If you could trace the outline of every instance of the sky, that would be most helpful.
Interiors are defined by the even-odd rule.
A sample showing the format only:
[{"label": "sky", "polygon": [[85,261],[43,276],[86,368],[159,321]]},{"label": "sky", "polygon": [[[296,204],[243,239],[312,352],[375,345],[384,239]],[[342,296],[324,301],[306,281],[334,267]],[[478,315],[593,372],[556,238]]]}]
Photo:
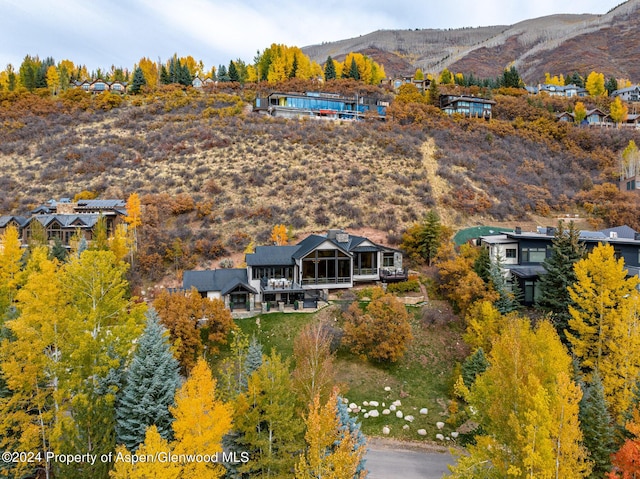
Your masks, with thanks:
[{"label": "sky", "polygon": [[97,68],[108,70],[113,66],[131,69],[143,57],[165,61],[175,53],[203,61],[206,69],[238,59],[251,63],[258,50],[262,51],[274,42],[299,47],[357,37],[380,29],[455,28],[513,24],[523,20],[559,13],[581,13],[604,14],[623,0],[586,0],[567,2],[552,0],[316,0],[32,0],[0,0],[0,71],[10,63],[17,69],[25,56],[53,57],[56,62],[65,59],[84,65],[91,71]]}]

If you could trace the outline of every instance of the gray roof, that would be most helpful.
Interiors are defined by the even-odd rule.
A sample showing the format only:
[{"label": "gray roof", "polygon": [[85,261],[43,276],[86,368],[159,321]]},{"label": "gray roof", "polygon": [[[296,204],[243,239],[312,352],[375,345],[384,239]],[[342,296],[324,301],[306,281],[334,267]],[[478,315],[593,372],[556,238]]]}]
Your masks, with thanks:
[{"label": "gray roof", "polygon": [[69,228],[86,226],[84,227],[92,227],[96,224],[100,217],[100,215],[95,213],[81,213],[77,214],[42,214],[34,216],[25,223],[29,223],[35,219],[45,226],[47,226],[56,220],[63,227]]},{"label": "gray roof", "polygon": [[27,218],[26,218],[22,216],[0,216],[0,227],[5,227],[13,220],[15,220],[21,228],[27,221]]},{"label": "gray roof", "polygon": [[125,200],[119,199],[113,199],[97,200],[79,200],[77,203],[77,208],[80,209],[105,208],[121,208],[126,206]]},{"label": "gray roof", "polygon": [[611,96],[614,97],[620,94],[633,91],[640,90],[640,85],[634,85],[632,86],[616,90],[611,93]]},{"label": "gray roof", "polygon": [[233,268],[235,269],[195,270],[185,271],[183,277],[183,288],[188,290],[194,287],[200,292],[221,291],[219,292],[227,291],[234,288],[240,284],[248,290],[255,291],[248,283],[247,269]]},{"label": "gray roof", "polygon": [[618,238],[631,239],[635,239],[636,231],[630,227],[625,225],[615,227],[601,230],[599,231],[607,237],[610,237],[610,233],[612,232],[616,233]]},{"label": "gray roof", "polygon": [[505,265],[505,267],[509,269],[512,274],[520,278],[533,278],[537,277],[546,273],[546,271],[542,265]]},{"label": "gray roof", "polygon": [[296,259],[302,258],[326,241],[333,243],[337,248],[348,254],[353,246],[362,242],[362,238],[349,235],[349,241],[345,242],[338,242],[337,240],[328,238],[326,235],[310,235],[310,236],[301,241],[298,245],[299,247],[293,256]]},{"label": "gray roof", "polygon": [[579,239],[583,240],[592,239],[605,239],[609,238],[609,235],[605,235],[605,233],[598,231],[580,230],[579,235]]},{"label": "gray roof", "polygon": [[299,248],[298,244],[293,246],[257,246],[253,254],[247,254],[245,257],[246,264],[249,266],[285,266],[294,265],[295,263],[293,255]]}]

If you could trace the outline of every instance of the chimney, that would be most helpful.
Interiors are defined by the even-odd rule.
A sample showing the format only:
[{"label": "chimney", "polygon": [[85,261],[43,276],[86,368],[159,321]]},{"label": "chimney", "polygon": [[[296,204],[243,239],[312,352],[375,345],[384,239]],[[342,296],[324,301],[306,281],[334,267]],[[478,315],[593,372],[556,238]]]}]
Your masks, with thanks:
[{"label": "chimney", "polygon": [[553,227],[547,227],[546,230],[546,235],[549,236],[554,236],[555,234],[555,228]]},{"label": "chimney", "polygon": [[515,234],[519,235],[522,234],[522,228],[520,226],[516,226],[515,229]]},{"label": "chimney", "polygon": [[329,229],[328,231],[327,238],[332,240],[336,239],[336,235],[340,233],[342,231],[338,229]]}]

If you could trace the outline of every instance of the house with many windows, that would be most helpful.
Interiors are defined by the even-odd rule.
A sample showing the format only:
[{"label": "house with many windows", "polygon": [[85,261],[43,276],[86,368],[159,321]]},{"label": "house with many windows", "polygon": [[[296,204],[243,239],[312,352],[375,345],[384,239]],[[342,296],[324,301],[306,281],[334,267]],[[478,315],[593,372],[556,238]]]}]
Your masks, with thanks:
[{"label": "house with many windows", "polygon": [[440,108],[446,113],[450,115],[455,114],[460,114],[468,117],[490,119],[492,115],[492,108],[496,103],[495,101],[474,96],[458,95],[440,95]]},{"label": "house with many windows", "polygon": [[618,97],[623,101],[628,102],[640,102],[640,85],[635,85],[629,87],[616,90],[612,92],[610,96],[613,98]]},{"label": "house with many windows", "polygon": [[550,96],[560,96],[569,98],[574,97],[583,97],[588,96],[588,91],[584,88],[578,86],[574,84],[565,85],[545,84],[539,84],[536,86],[527,86],[526,89],[530,94],[536,94],[545,93]]},{"label": "house with many windows", "polygon": [[119,81],[115,81],[111,82],[100,79],[97,79],[92,81],[88,80],[80,81],[73,81],[72,84],[73,88],[78,88],[91,93],[101,93],[107,91],[123,94],[126,93],[127,86],[127,82]]},{"label": "house with many windows", "polygon": [[326,234],[310,235],[296,245],[286,246],[257,246],[254,252],[246,255],[246,269],[224,269],[204,271],[186,271],[183,277],[183,290],[194,288],[204,297],[223,299],[228,307],[243,305],[251,309],[257,304],[310,305],[319,298],[325,297],[330,290],[352,288],[356,283],[381,281],[386,282],[407,280],[407,275],[402,265],[402,253],[398,250],[380,245],[364,237],[350,234],[341,230],[331,230]]},{"label": "house with many windows", "polygon": [[34,233],[34,228],[44,231],[48,241],[60,240],[63,246],[70,247],[70,242],[72,237],[79,235],[89,241],[93,240],[94,230],[100,218],[104,219],[108,235],[112,234],[117,225],[121,223],[126,215],[126,202],[120,199],[92,200],[79,200],[75,203],[68,198],[63,198],[59,200],[52,200],[31,210],[29,216],[0,216],[0,234],[3,234],[10,225],[16,227],[24,245],[29,242]]},{"label": "house with many windows", "polygon": [[[499,257],[506,274],[513,280],[517,281],[524,295],[523,301],[526,306],[534,304],[539,294],[537,283],[540,277],[546,272],[542,264],[546,258],[551,256],[553,239],[555,234],[555,227],[539,227],[536,232],[524,232],[517,226],[513,232],[505,232],[481,237],[481,245],[488,249],[491,260],[495,262]],[[614,248],[616,256],[623,259],[629,275],[640,275],[640,234],[627,226],[621,226],[597,231],[580,231],[580,240],[585,246],[588,252],[600,243],[610,243]]]},{"label": "house with many windows", "polygon": [[370,115],[374,118],[385,119],[389,102],[382,99],[362,95],[346,96],[338,94],[321,92],[291,93],[273,92],[265,97],[260,97],[255,100],[253,111],[259,113],[288,118],[309,117],[320,119],[339,119],[358,120]]}]

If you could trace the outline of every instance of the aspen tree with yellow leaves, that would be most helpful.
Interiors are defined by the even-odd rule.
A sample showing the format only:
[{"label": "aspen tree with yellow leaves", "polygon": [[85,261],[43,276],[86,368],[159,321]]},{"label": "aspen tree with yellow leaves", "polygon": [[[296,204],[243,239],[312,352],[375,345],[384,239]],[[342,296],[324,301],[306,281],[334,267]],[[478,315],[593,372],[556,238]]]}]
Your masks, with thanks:
[{"label": "aspen tree with yellow leaves", "polygon": [[627,105],[623,103],[619,96],[617,96],[610,106],[610,116],[613,121],[619,129],[621,122],[626,121],[627,117],[628,109]]},{"label": "aspen tree with yellow leaves", "polygon": [[131,250],[132,254],[137,251],[137,229],[142,223],[141,203],[138,193],[132,193],[128,198],[126,204],[126,215],[124,220],[130,228],[132,239],[132,246]]},{"label": "aspen tree with yellow leaves", "polygon": [[535,330],[531,328],[529,320],[514,318],[506,323],[494,343],[489,358],[490,367],[477,377],[469,397],[471,406],[477,411],[475,418],[483,427],[484,434],[477,437],[477,444],[469,448],[469,454],[460,458],[456,466],[451,466],[452,478],[507,477],[573,478],[577,479],[586,477],[590,471],[587,452],[581,444],[582,438],[578,418],[578,407],[582,394],[580,389],[570,378],[572,368],[571,359],[552,325],[547,321],[541,321]]},{"label": "aspen tree with yellow leaves", "polygon": [[590,95],[595,97],[598,96],[603,96],[606,92],[604,74],[593,71],[588,75],[585,83],[585,87],[589,94]]},{"label": "aspen tree with yellow leaves", "polygon": [[19,286],[21,285],[23,276],[21,272],[21,260],[23,253],[18,231],[13,225],[9,225],[0,237],[0,324],[2,324],[4,318],[9,308],[12,304]]},{"label": "aspen tree with yellow leaves", "polygon": [[288,235],[286,226],[283,224],[278,224],[273,227],[271,234],[271,240],[275,245],[282,246],[288,244]]},{"label": "aspen tree with yellow leaves", "polygon": [[148,428],[146,432],[144,441],[140,446],[136,454],[139,457],[158,457],[159,460],[149,461],[141,461],[134,464],[129,459],[132,453],[127,450],[125,446],[121,445],[117,447],[114,456],[114,469],[108,474],[111,479],[182,479],[180,465],[175,462],[169,461],[161,461],[160,458],[164,458],[163,454],[171,453],[171,446],[159,433],[155,425]]},{"label": "aspen tree with yellow leaves", "polygon": [[[222,437],[231,430],[233,411],[231,407],[217,398],[216,381],[212,376],[211,371],[204,359],[199,359],[187,380],[176,394],[176,405],[170,409],[174,417],[173,427],[175,440],[173,450],[175,454],[212,455],[222,453]],[[219,463],[200,461],[182,462],[180,479],[216,479],[224,475],[226,469]]]},{"label": "aspen tree with yellow leaves", "polygon": [[356,449],[356,437],[348,431],[341,431],[337,408],[338,394],[335,388],[326,404],[321,406],[319,395],[315,396],[309,406],[309,412],[305,420],[306,428],[305,438],[306,446],[295,467],[295,479],[313,479],[317,478],[336,479],[353,479],[361,476],[355,474],[365,451],[363,447]]},{"label": "aspen tree with yellow leaves", "polygon": [[624,267],[624,260],[615,258],[614,247],[608,244],[599,244],[588,256],[575,264],[576,282],[569,287],[570,296],[574,304],[569,307],[570,316],[567,336],[573,352],[580,362],[580,366],[586,374],[586,379],[589,383],[594,370],[598,372],[602,380],[605,396],[614,419],[620,423],[622,414],[627,411],[633,396],[633,388],[640,369],[640,357],[637,353],[640,349],[640,297],[636,288],[639,282],[637,276],[627,277],[627,271]]},{"label": "aspen tree with yellow leaves", "polygon": [[[52,450],[51,433],[59,405],[56,398],[60,361],[60,349],[64,341],[64,323],[66,303],[62,290],[57,261],[48,259],[48,247],[38,247],[32,251],[27,269],[29,273],[25,283],[16,296],[16,306],[20,312],[19,316],[5,323],[6,328],[11,332],[11,339],[5,339],[0,344],[0,371],[12,395],[0,399],[0,450],[48,451]],[[39,464],[26,462],[16,463],[13,472],[19,476]],[[51,473],[51,464],[43,460],[39,463],[47,478]]]}]

